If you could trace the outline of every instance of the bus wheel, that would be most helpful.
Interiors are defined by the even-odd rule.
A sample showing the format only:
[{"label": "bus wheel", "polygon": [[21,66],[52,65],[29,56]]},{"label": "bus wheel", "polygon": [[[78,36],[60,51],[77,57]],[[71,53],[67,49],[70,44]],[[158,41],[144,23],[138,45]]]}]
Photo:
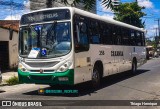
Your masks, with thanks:
[{"label": "bus wheel", "polygon": [[137,70],[137,63],[135,59],[134,59],[132,63],[132,68],[131,72],[132,74],[136,74]]},{"label": "bus wheel", "polygon": [[93,88],[97,88],[100,84],[100,70],[96,65],[93,70],[92,77],[92,84]]}]

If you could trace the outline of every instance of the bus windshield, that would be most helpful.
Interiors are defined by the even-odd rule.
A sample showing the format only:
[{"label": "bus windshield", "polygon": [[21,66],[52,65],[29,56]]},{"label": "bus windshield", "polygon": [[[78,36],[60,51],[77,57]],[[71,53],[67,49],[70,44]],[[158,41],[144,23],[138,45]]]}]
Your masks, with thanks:
[{"label": "bus windshield", "polygon": [[70,52],[71,48],[71,35],[70,22],[56,22],[52,23],[48,23],[44,24],[32,25],[25,26],[20,28],[19,40],[19,52],[20,56],[27,58],[51,58],[65,55]]}]

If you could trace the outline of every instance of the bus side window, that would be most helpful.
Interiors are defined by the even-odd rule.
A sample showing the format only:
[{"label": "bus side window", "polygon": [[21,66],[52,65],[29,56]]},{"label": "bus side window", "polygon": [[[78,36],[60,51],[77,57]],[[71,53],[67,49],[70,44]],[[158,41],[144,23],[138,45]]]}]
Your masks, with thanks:
[{"label": "bus side window", "polygon": [[88,40],[87,31],[87,27],[85,23],[84,22],[80,22],[79,25],[80,25],[79,28],[80,26],[79,37],[79,43],[83,45],[88,45]]},{"label": "bus side window", "polygon": [[142,46],[145,46],[145,36],[143,32],[141,33],[142,37]]},{"label": "bus side window", "polygon": [[135,45],[135,35],[133,30],[130,30],[130,45],[133,46]]},{"label": "bus side window", "polygon": [[114,29],[113,36],[114,44],[117,45],[121,45],[122,44],[122,40],[120,39],[122,39],[121,34],[121,28],[118,26],[114,26],[114,27],[113,31]]},{"label": "bus side window", "polygon": [[129,45],[129,30],[127,28],[123,28],[122,36],[123,44],[124,45]]},{"label": "bus side window", "polygon": [[141,38],[142,40],[141,35],[139,31],[136,32],[136,36],[137,42],[136,41],[137,44],[135,45],[140,46],[142,45],[142,41]]},{"label": "bus side window", "polygon": [[90,28],[90,32],[89,35],[90,33],[91,43],[94,44],[101,44],[101,37],[99,29],[99,22],[95,20],[91,20],[89,30]]}]

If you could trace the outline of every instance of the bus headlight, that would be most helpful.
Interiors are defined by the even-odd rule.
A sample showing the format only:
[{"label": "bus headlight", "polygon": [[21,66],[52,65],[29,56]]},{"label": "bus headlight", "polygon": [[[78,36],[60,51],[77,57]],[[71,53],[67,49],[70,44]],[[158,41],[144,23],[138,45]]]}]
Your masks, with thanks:
[{"label": "bus headlight", "polygon": [[27,70],[21,63],[19,63],[18,68],[19,69],[24,72],[28,71]]},{"label": "bus headlight", "polygon": [[68,69],[72,64],[72,62],[68,61],[67,62],[58,68],[57,72],[65,72],[67,69],[68,71]]}]

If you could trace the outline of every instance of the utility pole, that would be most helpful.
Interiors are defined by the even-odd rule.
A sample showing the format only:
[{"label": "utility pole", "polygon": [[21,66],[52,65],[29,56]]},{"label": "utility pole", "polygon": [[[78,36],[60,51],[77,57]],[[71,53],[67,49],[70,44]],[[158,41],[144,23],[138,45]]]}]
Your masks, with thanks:
[{"label": "utility pole", "polygon": [[158,30],[159,34],[158,35],[160,39],[160,18],[157,18],[159,19],[154,20],[158,22]]},{"label": "utility pole", "polygon": [[159,38],[157,34],[158,28],[152,28],[156,30],[155,39],[155,48],[157,51],[158,41],[159,43]]},{"label": "utility pole", "polygon": [[160,38],[160,18],[157,18],[159,19],[154,20],[158,22],[158,36],[157,33],[157,28],[156,31],[157,39],[159,39],[155,41],[157,41],[157,48],[156,48],[159,53],[157,54],[160,54],[160,48],[159,44]]},{"label": "utility pole", "polygon": [[158,28],[152,28],[156,30],[156,33],[155,37],[159,36],[158,35],[157,32],[158,34]]}]

